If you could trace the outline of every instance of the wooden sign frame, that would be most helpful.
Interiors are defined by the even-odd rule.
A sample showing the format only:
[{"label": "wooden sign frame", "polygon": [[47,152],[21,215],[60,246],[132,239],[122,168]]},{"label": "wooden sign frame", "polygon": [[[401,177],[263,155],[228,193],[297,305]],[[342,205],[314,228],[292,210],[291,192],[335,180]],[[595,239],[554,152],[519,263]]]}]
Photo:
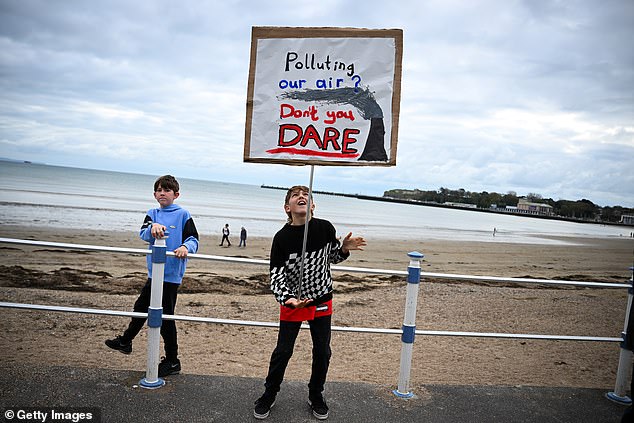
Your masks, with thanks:
[{"label": "wooden sign frame", "polygon": [[247,96],[244,153],[244,162],[275,163],[295,165],[350,166],[396,166],[396,159],[401,90],[403,35],[402,29],[378,29],[307,27],[253,27]]}]

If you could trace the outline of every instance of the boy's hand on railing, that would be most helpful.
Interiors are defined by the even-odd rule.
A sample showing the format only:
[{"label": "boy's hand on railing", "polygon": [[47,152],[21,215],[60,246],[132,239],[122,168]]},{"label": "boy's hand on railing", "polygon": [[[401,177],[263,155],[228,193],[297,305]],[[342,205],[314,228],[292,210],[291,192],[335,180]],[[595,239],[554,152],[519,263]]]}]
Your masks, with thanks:
[{"label": "boy's hand on railing", "polygon": [[186,247],[183,245],[181,245],[181,246],[174,250],[174,253],[175,257],[180,258],[182,259],[187,258],[188,252],[187,247]]}]

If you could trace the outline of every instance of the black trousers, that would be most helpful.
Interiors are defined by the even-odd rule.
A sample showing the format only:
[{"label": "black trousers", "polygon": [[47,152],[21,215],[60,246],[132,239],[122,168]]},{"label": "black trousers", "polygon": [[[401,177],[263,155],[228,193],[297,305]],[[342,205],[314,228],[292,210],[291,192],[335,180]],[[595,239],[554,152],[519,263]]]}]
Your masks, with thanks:
[{"label": "black trousers", "polygon": [[[317,318],[308,322],[313,343],[311,377],[309,383],[309,394],[319,394],[323,391],[329,366],[331,351],[330,345],[331,337],[331,315]],[[301,322],[293,322],[281,321],[279,329],[276,347],[272,354],[268,374],[265,383],[266,392],[273,394],[279,392],[288,363],[292,356],[296,339],[300,330]]]},{"label": "black trousers", "polygon": [[[168,360],[176,360],[178,356],[177,331],[174,320],[163,320],[161,325],[160,332],[164,342],[165,355]],[[173,315],[175,308],[177,297],[177,292],[179,285],[174,283],[163,282],[163,291],[162,302],[163,314]],[[151,279],[148,279],[134,305],[133,312],[147,312],[150,305],[151,291]],[[132,318],[122,337],[124,342],[131,342],[138,334],[145,324],[146,318]]]}]

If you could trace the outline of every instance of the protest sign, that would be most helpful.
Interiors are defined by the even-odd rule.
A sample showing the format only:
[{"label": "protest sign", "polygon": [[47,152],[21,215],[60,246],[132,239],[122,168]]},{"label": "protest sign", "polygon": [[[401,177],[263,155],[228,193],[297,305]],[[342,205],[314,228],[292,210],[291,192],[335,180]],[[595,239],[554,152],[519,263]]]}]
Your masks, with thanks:
[{"label": "protest sign", "polygon": [[244,161],[291,164],[381,166],[394,166],[396,161],[402,54],[402,29],[306,28],[253,27],[252,33],[251,58],[248,85]]}]

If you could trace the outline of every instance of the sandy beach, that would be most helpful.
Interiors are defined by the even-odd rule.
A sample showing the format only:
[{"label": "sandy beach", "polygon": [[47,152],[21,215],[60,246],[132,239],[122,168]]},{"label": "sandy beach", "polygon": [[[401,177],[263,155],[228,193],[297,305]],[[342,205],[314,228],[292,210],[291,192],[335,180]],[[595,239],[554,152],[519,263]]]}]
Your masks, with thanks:
[{"label": "sandy beach", "polygon": [[[419,288],[417,329],[476,332],[491,332],[618,337],[622,331],[628,290],[606,289],[487,282],[481,283],[425,278]],[[565,386],[613,389],[619,354],[619,343],[420,336],[415,339],[411,386],[434,384]],[[634,245],[632,238],[594,239],[574,239],[575,245],[531,245],[505,243],[501,237],[493,242],[478,243],[438,241],[368,240],[367,250],[354,252],[344,266],[407,270],[407,251],[418,251],[424,253],[423,272],[624,283],[630,276]],[[1,244],[4,259],[0,276],[0,301],[130,311],[146,276],[144,256]],[[133,353],[129,357],[106,349],[102,341],[120,333],[128,323],[128,318],[7,309],[3,307],[0,343],[4,351],[3,366],[24,363],[141,370],[145,367],[146,331],[135,340]],[[177,315],[277,322],[278,307],[268,289],[268,267],[191,259],[178,299]],[[269,328],[177,322],[183,373],[244,376],[264,378],[277,332]],[[406,280],[396,276],[371,276],[334,272],[335,294],[333,325],[378,328],[400,328],[403,320]],[[391,386],[397,383],[401,344],[399,336],[334,332],[330,380],[367,382]],[[147,248],[135,233],[47,229],[0,225],[0,237],[94,245]],[[201,254],[268,259],[269,238],[250,238],[246,249],[237,248],[238,238],[230,248],[220,247],[218,235],[201,234]],[[310,336],[303,330],[287,373],[288,380],[307,380],[310,370]]]}]

